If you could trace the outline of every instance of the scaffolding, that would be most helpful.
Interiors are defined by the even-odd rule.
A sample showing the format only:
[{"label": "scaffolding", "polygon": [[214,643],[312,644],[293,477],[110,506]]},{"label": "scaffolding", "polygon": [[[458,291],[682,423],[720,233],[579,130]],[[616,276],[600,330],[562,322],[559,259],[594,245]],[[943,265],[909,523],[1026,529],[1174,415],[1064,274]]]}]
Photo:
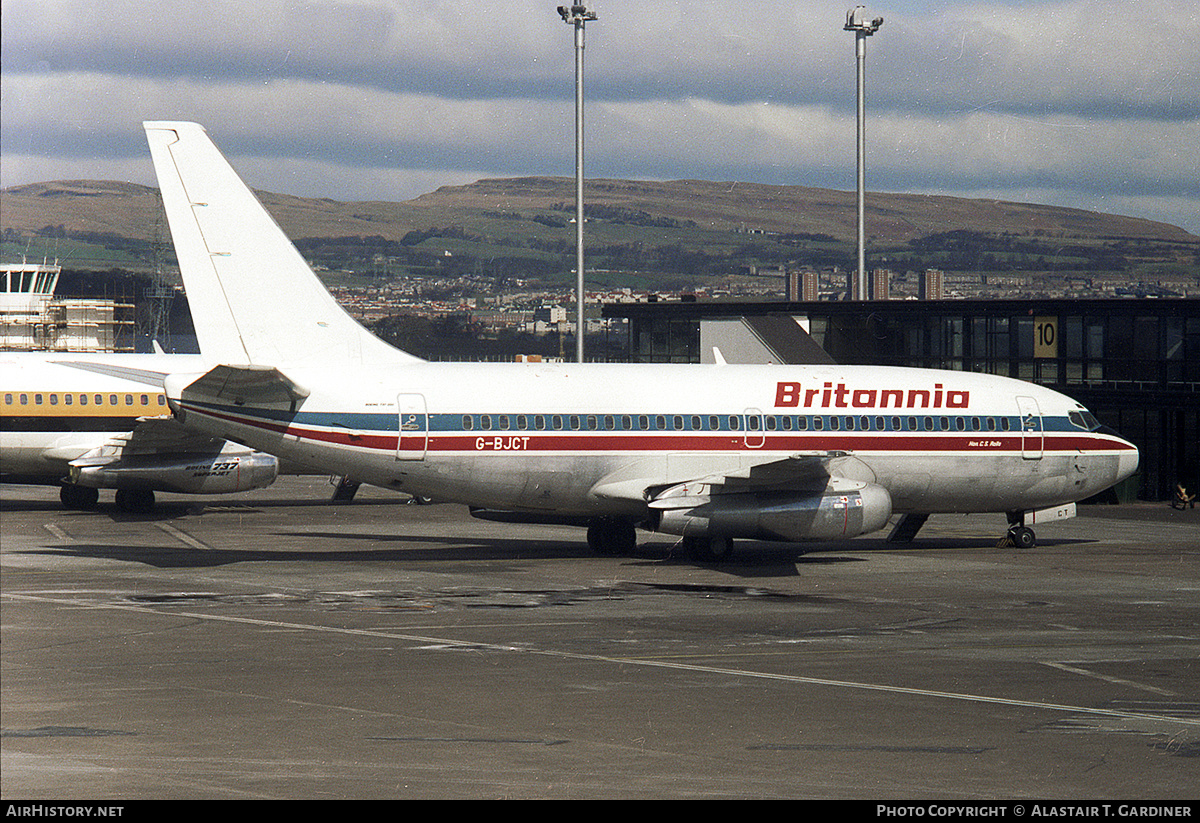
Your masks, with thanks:
[{"label": "scaffolding", "polygon": [[110,299],[90,298],[56,298],[54,294],[62,268],[56,264],[24,262],[0,266],[5,289],[0,295],[0,349],[13,351],[104,352],[132,351],[134,305]]}]

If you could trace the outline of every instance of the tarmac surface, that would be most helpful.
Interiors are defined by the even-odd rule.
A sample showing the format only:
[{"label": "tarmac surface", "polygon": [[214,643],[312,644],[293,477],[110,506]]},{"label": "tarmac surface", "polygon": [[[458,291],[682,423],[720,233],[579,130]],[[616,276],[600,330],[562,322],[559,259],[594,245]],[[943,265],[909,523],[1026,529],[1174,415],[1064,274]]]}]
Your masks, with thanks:
[{"label": "tarmac surface", "polygon": [[1200,510],[1174,511],[1164,504],[1082,507],[1079,518],[1038,527],[1038,545],[1027,550],[999,547],[1003,515],[933,516],[912,544],[887,544],[885,532],[847,542],[788,545],[741,541],[731,562],[709,565],[688,561],[670,536],[643,533],[636,557],[594,557],[578,529],[472,520],[461,505],[408,505],[396,496],[364,486],[353,503],[333,505],[325,478],[286,478],[258,493],[197,499],[163,494],[154,515],[120,514],[105,492],[98,512],[66,511],[52,488],[0,488],[0,793],[7,799],[538,798],[1195,799],[1200,781]]}]

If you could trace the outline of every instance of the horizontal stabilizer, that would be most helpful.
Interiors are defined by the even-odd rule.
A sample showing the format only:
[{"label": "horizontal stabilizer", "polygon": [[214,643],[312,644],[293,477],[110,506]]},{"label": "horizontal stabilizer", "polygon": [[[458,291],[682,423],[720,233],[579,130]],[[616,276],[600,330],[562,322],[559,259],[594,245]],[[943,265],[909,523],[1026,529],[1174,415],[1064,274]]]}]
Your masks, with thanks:
[{"label": "horizontal stabilizer", "polygon": [[267,366],[239,366],[221,365],[215,367],[197,379],[192,375],[171,375],[166,382],[169,397],[241,406],[294,408],[296,403],[309,395],[309,391],[293,381],[276,368]]},{"label": "horizontal stabilizer", "polygon": [[57,365],[65,366],[118,378],[132,382],[139,383],[161,389],[167,372],[139,369],[103,362],[69,361],[53,361]]}]

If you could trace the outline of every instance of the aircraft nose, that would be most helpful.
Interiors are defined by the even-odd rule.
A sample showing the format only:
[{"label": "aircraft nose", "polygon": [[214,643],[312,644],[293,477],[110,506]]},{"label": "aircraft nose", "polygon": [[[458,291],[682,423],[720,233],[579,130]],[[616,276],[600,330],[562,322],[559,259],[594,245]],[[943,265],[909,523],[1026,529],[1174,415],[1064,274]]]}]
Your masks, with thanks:
[{"label": "aircraft nose", "polygon": [[1140,460],[1140,454],[1137,447],[1127,441],[1121,441],[1129,448],[1120,453],[1118,461],[1117,483],[1131,476],[1137,471]]}]

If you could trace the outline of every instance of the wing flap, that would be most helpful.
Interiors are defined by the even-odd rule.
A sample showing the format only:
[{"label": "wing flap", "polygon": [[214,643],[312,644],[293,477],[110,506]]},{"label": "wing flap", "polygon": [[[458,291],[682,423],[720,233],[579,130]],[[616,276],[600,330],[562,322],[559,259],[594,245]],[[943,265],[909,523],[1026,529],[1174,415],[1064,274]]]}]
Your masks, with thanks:
[{"label": "wing flap", "polygon": [[594,497],[610,500],[635,501],[656,508],[673,508],[689,505],[686,499],[697,496],[707,497],[715,486],[723,492],[824,486],[830,477],[832,462],[850,456],[850,452],[840,451],[796,452],[783,458],[744,465],[731,465],[725,457],[714,457],[708,467],[703,466],[704,461],[679,463],[688,471],[668,472],[659,477],[648,471],[617,474],[595,485],[590,492]]},{"label": "wing flap", "polygon": [[712,474],[652,490],[647,504],[650,508],[663,510],[695,507],[709,501],[714,493],[735,493],[741,491],[758,491],[792,489],[816,486],[824,487],[830,481],[832,461],[849,456],[849,452],[840,451],[794,453],[783,459],[752,465],[741,469]]}]

